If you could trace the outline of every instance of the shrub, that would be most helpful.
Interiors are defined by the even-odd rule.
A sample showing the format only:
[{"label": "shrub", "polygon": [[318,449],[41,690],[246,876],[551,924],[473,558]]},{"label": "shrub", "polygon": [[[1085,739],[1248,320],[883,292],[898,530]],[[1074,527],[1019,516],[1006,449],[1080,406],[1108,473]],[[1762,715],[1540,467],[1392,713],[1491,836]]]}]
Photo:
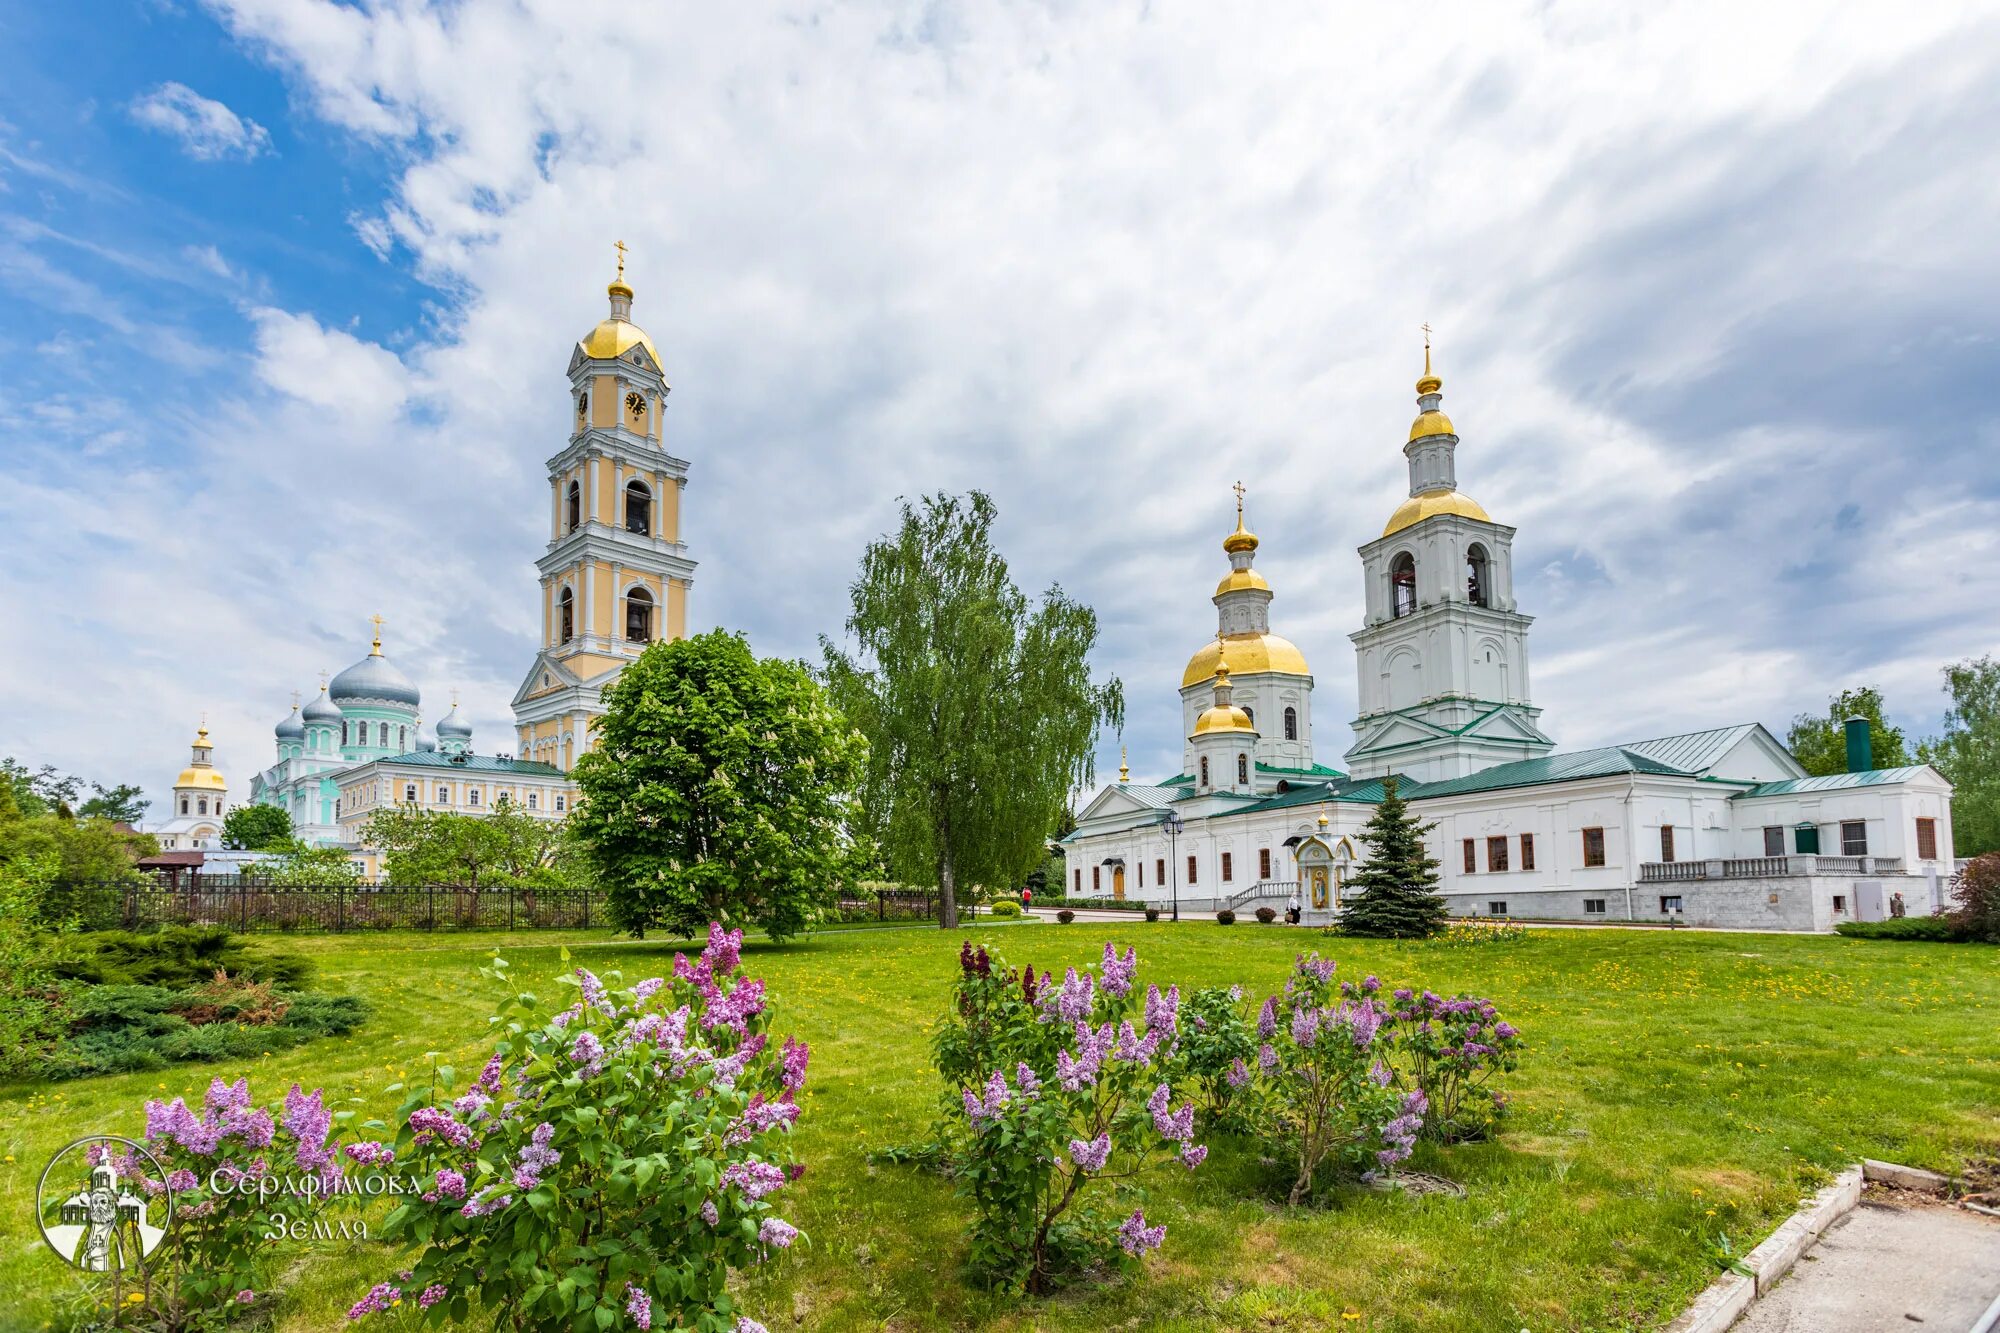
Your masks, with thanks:
[{"label": "shrub", "polygon": [[1160,908],[1149,906],[1144,909],[1144,917],[1147,922],[1154,923],[1158,921],[1160,917]]},{"label": "shrub", "polygon": [[149,986],[72,987],[69,992],[69,1031],[46,1056],[37,1072],[51,1081],[164,1068],[175,1062],[250,1058],[356,1030],[372,1013],[366,1001],[353,995],[323,996],[274,991],[265,983],[232,982],[181,991]]},{"label": "shrub", "polygon": [[1416,993],[1402,987],[1394,991],[1389,1008],[1391,1045],[1401,1081],[1406,1081],[1423,1094],[1426,1105],[1424,1127],[1426,1136],[1446,1142],[1484,1137],[1505,1108],[1505,1099],[1496,1091],[1487,1092],[1483,1106],[1474,1102],[1494,1073],[1514,1070],[1522,1042],[1515,1027],[1501,1019],[1490,1001],[1462,994],[1445,1000],[1427,990]]},{"label": "shrub", "polygon": [[1511,920],[1486,918],[1451,918],[1441,932],[1425,941],[1432,946],[1453,947],[1473,947],[1517,943],[1527,939],[1527,928]]},{"label": "shrub", "polygon": [[97,985],[139,984],[177,989],[199,985],[223,970],[233,977],[275,984],[286,989],[299,989],[309,983],[314,969],[310,961],[297,955],[252,953],[247,940],[220,926],[171,926],[146,934],[114,930],[81,933],[66,937],[74,954],[52,968],[58,977]]},{"label": "shrub", "polygon": [[965,1140],[956,1160],[961,1191],[973,1201],[972,1262],[978,1275],[1001,1285],[1045,1294],[1062,1277],[1125,1254],[1136,1257],[1163,1243],[1165,1225],[1149,1225],[1138,1208],[1121,1220],[1100,1202],[1103,1184],[1135,1176],[1172,1154],[1190,1171],[1205,1159],[1207,1150],[1194,1142],[1194,1106],[1172,1107],[1173,1052],[1180,1023],[1179,992],[1148,987],[1141,1006],[1135,950],[1120,957],[1108,942],[1097,974],[1069,969],[1060,983],[1030,969],[1018,975],[984,949],[963,948],[953,1010],[933,1041],[939,1065],[964,1115]]},{"label": "shrub", "polygon": [[[758,1264],[794,1243],[800,1232],[774,1214],[767,1197],[798,1176],[783,1141],[797,1117],[810,1051],[794,1040],[770,1044],[764,984],[738,972],[741,933],[711,925],[708,946],[694,963],[676,954],[671,979],[651,978],[626,990],[581,968],[560,980],[577,998],[552,1016],[528,993],[507,1000],[494,1020],[504,1033],[477,1079],[454,1098],[455,1070],[444,1065],[405,1102],[394,1144],[356,1145],[348,1154],[379,1169],[388,1159],[432,1186],[387,1214],[382,1234],[416,1251],[410,1270],[397,1283],[374,1286],[349,1312],[351,1319],[384,1310],[400,1299],[462,1324],[477,1310],[482,1322],[537,1328],[660,1327],[712,1331],[762,1328],[740,1313],[727,1291],[728,1271]],[[506,961],[496,952],[485,974],[505,979]]]},{"label": "shrub", "polygon": [[1001,899],[994,902],[989,909],[990,915],[996,918],[1007,919],[1014,919],[1022,916],[1022,909],[1019,903],[1005,899]]},{"label": "shrub", "polygon": [[1951,917],[1940,914],[1931,916],[1892,918],[1871,922],[1847,921],[1835,926],[1837,934],[1852,938],[1884,940],[1954,942],[1964,939],[1954,927]]},{"label": "shrub", "polygon": [[1372,975],[1358,986],[1333,986],[1335,964],[1314,954],[1300,956],[1283,993],[1266,999],[1257,1024],[1257,1109],[1269,1137],[1284,1145],[1295,1166],[1288,1202],[1296,1205],[1319,1188],[1321,1168],[1331,1160],[1371,1179],[1410,1155],[1422,1123],[1426,1102],[1421,1090],[1397,1090],[1384,1028],[1390,1016],[1374,997],[1380,983]]},{"label": "shrub", "polygon": [[1174,1052],[1177,1086],[1183,1086],[1198,1106],[1204,1128],[1243,1131],[1250,1127],[1237,1091],[1248,1081],[1248,1064],[1256,1058],[1257,1046],[1250,1024],[1240,1008],[1242,991],[1239,986],[1205,988],[1192,992],[1182,1004],[1180,1038]]},{"label": "shrub", "polygon": [[1255,910],[1256,919],[1262,924],[1272,924],[1275,920],[1277,915],[1276,910],[1268,906],[1261,906]]},{"label": "shrub", "polygon": [[1072,923],[1075,918],[1075,913],[1071,910],[1067,908],[1063,908],[1056,913],[1056,917],[1059,923],[1066,925]]},{"label": "shrub", "polygon": [[0,1077],[37,1071],[46,1053],[62,1033],[66,1019],[64,1000],[54,981],[54,971],[63,956],[37,935],[58,869],[57,857],[49,855],[21,859],[0,867]]},{"label": "shrub", "polygon": [[1958,872],[1953,881],[1953,906],[1948,915],[1952,927],[1959,938],[1986,943],[2000,943],[2000,852],[1990,852],[1972,859]]},{"label": "shrub", "polygon": [[[149,1195],[172,1194],[173,1216],[161,1246],[150,1259],[148,1305],[156,1327],[170,1331],[220,1327],[234,1313],[266,1300],[290,1253],[264,1239],[272,1225],[310,1224],[324,1211],[341,1170],[331,1135],[335,1118],[318,1090],[306,1094],[295,1083],[280,1106],[254,1108],[247,1078],[231,1083],[213,1079],[199,1114],[180,1099],[146,1102],[144,1141],[165,1176],[157,1180],[137,1153],[110,1154],[107,1145],[90,1149],[93,1166],[107,1160],[119,1176]],[[282,1178],[292,1187],[277,1194]]]},{"label": "shrub", "polygon": [[1216,919],[1219,924],[1226,926],[1233,925],[1236,920],[1236,915],[1233,910],[1225,908],[1216,912]]}]

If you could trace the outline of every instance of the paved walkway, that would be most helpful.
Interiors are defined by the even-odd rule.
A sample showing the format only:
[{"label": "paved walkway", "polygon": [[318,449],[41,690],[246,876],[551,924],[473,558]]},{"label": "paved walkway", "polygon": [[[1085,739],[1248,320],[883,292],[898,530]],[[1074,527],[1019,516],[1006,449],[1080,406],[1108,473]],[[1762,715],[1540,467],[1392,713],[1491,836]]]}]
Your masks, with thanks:
[{"label": "paved walkway", "polygon": [[1930,1333],[1969,1333],[2000,1292],[2000,1220],[1937,1204],[1901,1205],[1866,1196],[1858,1207],[1828,1230],[1770,1294],[1756,1302],[1730,1333],[1881,1333],[1885,1330],[1926,1330]]}]

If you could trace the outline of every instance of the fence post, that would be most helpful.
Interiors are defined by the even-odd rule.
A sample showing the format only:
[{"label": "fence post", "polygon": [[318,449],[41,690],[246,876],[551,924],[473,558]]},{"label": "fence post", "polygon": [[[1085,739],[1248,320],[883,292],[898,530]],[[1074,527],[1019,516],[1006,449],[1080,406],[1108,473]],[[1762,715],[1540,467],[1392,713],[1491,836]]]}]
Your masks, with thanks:
[{"label": "fence post", "polygon": [[436,926],[435,910],[436,886],[434,882],[426,885],[427,899],[427,916],[428,924],[427,929],[434,931]]},{"label": "fence post", "polygon": [[583,898],[583,927],[586,929],[590,928],[590,913],[593,891],[586,888]]},{"label": "fence post", "polygon": [[511,932],[515,927],[515,891],[511,886],[508,890],[508,928]]},{"label": "fence post", "polygon": [[249,890],[247,884],[239,883],[239,929],[247,933],[247,907]]},{"label": "fence post", "polygon": [[336,933],[344,933],[344,885],[336,885],[336,922],[335,929]]}]

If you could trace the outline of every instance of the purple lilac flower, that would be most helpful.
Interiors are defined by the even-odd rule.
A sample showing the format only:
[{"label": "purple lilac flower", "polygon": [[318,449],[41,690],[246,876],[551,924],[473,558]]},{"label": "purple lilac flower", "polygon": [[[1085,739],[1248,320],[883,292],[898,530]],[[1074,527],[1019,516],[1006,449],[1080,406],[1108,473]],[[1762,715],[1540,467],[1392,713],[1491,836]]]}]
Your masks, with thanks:
[{"label": "purple lilac flower", "polygon": [[434,1202],[441,1198],[457,1201],[464,1198],[467,1186],[465,1178],[460,1172],[447,1168],[441,1168],[436,1171],[434,1179],[434,1188],[424,1196],[426,1201]]},{"label": "purple lilac flower", "polygon": [[796,1121],[800,1113],[797,1105],[787,1100],[767,1102],[760,1093],[754,1095],[745,1110],[725,1132],[724,1143],[731,1145],[746,1143],[757,1134],[778,1127],[787,1127]]},{"label": "purple lilac flower", "polygon": [[579,967],[574,970],[580,986],[583,1005],[607,1016],[614,1014],[614,1007],[607,1001],[604,987],[601,981],[587,969]]},{"label": "purple lilac flower", "polygon": [[411,1113],[408,1123],[414,1131],[417,1144],[427,1144],[441,1140],[461,1149],[472,1150],[477,1148],[479,1140],[470,1129],[460,1124],[450,1113],[436,1107],[421,1107]]},{"label": "purple lilac flower", "polygon": [[168,1191],[178,1193],[198,1188],[199,1180],[192,1170],[182,1168],[170,1172],[165,1179],[165,1187]]},{"label": "purple lilac flower", "polygon": [[1068,1152],[1071,1160],[1081,1172],[1096,1172],[1102,1170],[1112,1149],[1109,1133],[1101,1133],[1095,1140],[1087,1142],[1080,1139],[1070,1140]]},{"label": "purple lilac flower", "polygon": [[592,1032],[586,1030],[578,1033],[569,1050],[569,1058],[586,1078],[594,1077],[603,1070],[604,1050],[600,1039]]},{"label": "purple lilac flower", "polygon": [[307,1095],[295,1083],[286,1096],[282,1116],[283,1124],[296,1140],[295,1157],[301,1169],[319,1173],[322,1177],[339,1172],[334,1152],[325,1145],[332,1125],[332,1111],[325,1106],[319,1089]]},{"label": "purple lilac flower", "polygon": [[1192,1103],[1184,1104],[1179,1112],[1170,1114],[1169,1103],[1171,1092],[1168,1084],[1160,1083],[1145,1105],[1161,1138],[1183,1142],[1191,1141],[1193,1133],[1193,1121],[1194,1109]]},{"label": "purple lilac flower", "polygon": [[782,1249],[790,1247],[798,1234],[797,1228],[778,1218],[764,1218],[759,1229],[759,1239],[762,1243]]},{"label": "purple lilac flower", "polygon": [[1248,1068],[1241,1057],[1233,1060],[1225,1076],[1225,1080],[1228,1086],[1233,1089],[1240,1088],[1249,1082],[1251,1076]]},{"label": "purple lilac flower", "polygon": [[1132,991],[1137,969],[1136,950],[1129,946],[1124,957],[1120,959],[1113,944],[1107,940],[1105,944],[1101,967],[1102,986],[1105,992],[1115,998],[1123,998]]},{"label": "purple lilac flower", "polygon": [[1298,958],[1297,968],[1298,974],[1314,976],[1321,983],[1329,982],[1337,968],[1337,964],[1331,960],[1324,960],[1316,952]]},{"label": "purple lilac flower", "polygon": [[[767,1039],[764,1034],[758,1034],[748,1039],[733,1055],[712,1061],[712,1078],[718,1086],[728,1087],[733,1085],[767,1044]],[[690,1050],[685,1058],[685,1063],[691,1066],[706,1058],[706,1053],[696,1050]],[[684,1062],[676,1062],[677,1069]]]},{"label": "purple lilac flower", "polygon": [[388,1165],[394,1162],[395,1154],[393,1149],[387,1145],[376,1141],[360,1141],[346,1146],[344,1151],[350,1159],[365,1165]]},{"label": "purple lilac flower", "polygon": [[1205,1159],[1208,1154],[1208,1148],[1204,1145],[1187,1144],[1181,1150],[1179,1154],[1180,1159],[1187,1169],[1192,1170],[1199,1166]]},{"label": "purple lilac flower", "polygon": [[1016,1080],[1020,1094],[1031,1101],[1039,1096],[1041,1083],[1033,1069],[1024,1062],[1017,1063]]},{"label": "purple lilac flower", "polygon": [[1494,1035],[1503,1040],[1516,1036],[1518,1030],[1508,1022],[1502,1021],[1496,1024],[1494,1028]]},{"label": "purple lilac flower", "polygon": [[634,991],[635,1001],[642,1004],[659,991],[665,984],[664,978],[654,977],[643,980],[635,986]]},{"label": "purple lilac flower", "polygon": [[240,1078],[233,1084],[225,1083],[219,1076],[212,1080],[205,1098],[205,1108],[210,1115],[223,1115],[232,1111],[242,1112],[250,1110],[250,1094],[246,1077]]},{"label": "purple lilac flower", "polygon": [[740,1316],[733,1333],[769,1333],[768,1327],[746,1316]]},{"label": "purple lilac flower", "polygon": [[1376,1086],[1387,1087],[1393,1080],[1393,1072],[1384,1062],[1377,1060],[1370,1070],[1368,1077]]},{"label": "purple lilac flower", "polygon": [[1240,1003],[1243,997],[1243,990],[1240,984],[1232,984],[1228,989],[1227,993],[1231,1004]]},{"label": "purple lilac flower", "polygon": [[252,1304],[256,1298],[256,1293],[251,1289],[241,1289],[234,1298],[238,1304]]},{"label": "purple lilac flower", "polygon": [[728,1028],[740,1035],[747,1035],[749,1020],[764,1009],[765,986],[761,979],[748,978],[738,982],[730,991],[710,1004],[700,1020],[703,1029]]},{"label": "purple lilac flower", "polygon": [[1277,1007],[1277,996],[1269,996],[1261,1009],[1257,1025],[1257,1032],[1259,1037],[1267,1040],[1276,1034],[1278,1028]]},{"label": "purple lilac flower", "polygon": [[513,1201],[513,1196],[509,1194],[502,1194],[496,1197],[489,1197],[483,1194],[467,1202],[460,1211],[463,1216],[473,1218],[487,1215],[510,1206]]},{"label": "purple lilac flower", "polygon": [[1046,1011],[1052,1011],[1056,1020],[1066,1024],[1080,1022],[1090,1014],[1094,991],[1094,981],[1089,973],[1079,974],[1075,968],[1069,968],[1061,985],[1053,990],[1044,992],[1043,1006]]},{"label": "purple lilac flower", "polygon": [[469,1124],[474,1123],[487,1116],[492,1097],[478,1087],[470,1089],[453,1103],[453,1111],[456,1117]]},{"label": "purple lilac flower", "polygon": [[529,1145],[523,1148],[518,1156],[513,1181],[516,1188],[524,1191],[531,1190],[540,1184],[542,1172],[560,1162],[562,1154],[548,1146],[553,1137],[554,1125],[544,1121],[532,1131]]},{"label": "purple lilac flower", "polygon": [[719,1212],[713,1200],[704,1200],[698,1212],[702,1220],[711,1228],[719,1224]]},{"label": "purple lilac flower", "polygon": [[401,1290],[390,1283],[378,1283],[359,1301],[352,1306],[347,1313],[347,1318],[351,1321],[360,1319],[370,1314],[386,1312],[390,1307],[391,1303],[401,1299]]},{"label": "purple lilac flower", "polygon": [[1145,1022],[1150,1029],[1172,1034],[1177,1032],[1178,1024],[1179,990],[1177,985],[1172,985],[1164,995],[1154,986],[1149,986],[1144,1011]]},{"label": "purple lilac flower", "polygon": [[424,1289],[420,1294],[417,1302],[420,1309],[428,1309],[444,1298],[448,1293],[447,1287],[442,1284],[432,1284]]},{"label": "purple lilac flower", "polygon": [[735,971],[738,965],[743,934],[741,929],[724,931],[719,923],[711,923],[707,947],[701,957],[710,964],[711,976],[725,976]]},{"label": "purple lilac flower", "polygon": [[760,1199],[782,1187],[785,1182],[785,1172],[777,1166],[754,1159],[732,1165],[722,1174],[722,1183],[736,1187],[752,1200]]},{"label": "purple lilac flower", "polygon": [[1279,1064],[1279,1058],[1275,1047],[1267,1042],[1260,1046],[1258,1057],[1260,1066],[1267,1074],[1276,1070]]},{"label": "purple lilac flower", "polygon": [[1372,1043],[1381,1026],[1383,1014],[1372,1000],[1364,999],[1358,1003],[1343,1007],[1348,1026],[1356,1048],[1365,1048]]},{"label": "purple lilac flower", "polygon": [[1163,1242],[1166,1231],[1165,1224],[1147,1228],[1142,1210],[1136,1210],[1119,1228],[1120,1245],[1127,1253],[1136,1257],[1160,1246]]},{"label": "purple lilac flower", "polygon": [[966,1114],[977,1130],[984,1121],[998,1119],[1002,1110],[1009,1100],[1009,1091],[1003,1074],[996,1070],[985,1085],[983,1097],[977,1096],[970,1090],[965,1090],[962,1095]]},{"label": "purple lilac flower", "polygon": [[1114,1058],[1124,1061],[1136,1061],[1140,1059],[1139,1039],[1130,1021],[1123,1021],[1119,1024],[1117,1039],[1112,1052]]},{"label": "purple lilac flower", "polygon": [[1290,1026],[1290,1033],[1295,1043],[1301,1047],[1309,1048],[1314,1044],[1320,1027],[1321,1017],[1318,1010],[1302,1006],[1294,1012]]},{"label": "purple lilac flower", "polygon": [[781,1084],[787,1091],[796,1092],[803,1087],[810,1058],[810,1047],[787,1036],[781,1051]]},{"label": "purple lilac flower", "polygon": [[653,1302],[651,1296],[637,1285],[628,1282],[626,1289],[626,1312],[637,1327],[643,1330],[651,1328]]}]

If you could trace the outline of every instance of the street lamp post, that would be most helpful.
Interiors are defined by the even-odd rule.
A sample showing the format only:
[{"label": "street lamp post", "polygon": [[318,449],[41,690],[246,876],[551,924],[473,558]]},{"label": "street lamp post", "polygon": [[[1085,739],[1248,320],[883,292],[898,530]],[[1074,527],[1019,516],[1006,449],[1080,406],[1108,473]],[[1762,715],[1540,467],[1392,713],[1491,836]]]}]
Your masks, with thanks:
[{"label": "street lamp post", "polygon": [[1165,813],[1162,824],[1170,839],[1169,871],[1172,894],[1172,921],[1178,923],[1178,885],[1177,836],[1184,828],[1184,822],[1177,812],[1169,810]]}]

